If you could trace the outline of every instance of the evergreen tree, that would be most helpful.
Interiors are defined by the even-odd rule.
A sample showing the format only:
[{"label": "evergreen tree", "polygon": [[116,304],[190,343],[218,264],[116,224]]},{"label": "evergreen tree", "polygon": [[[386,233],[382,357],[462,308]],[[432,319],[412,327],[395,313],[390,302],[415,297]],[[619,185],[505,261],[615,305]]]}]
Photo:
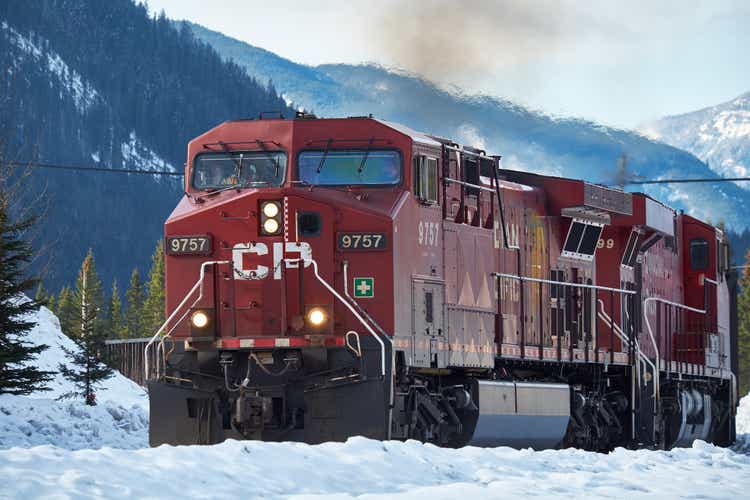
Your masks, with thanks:
[{"label": "evergreen tree", "polygon": [[165,309],[164,272],[164,253],[163,242],[160,240],[157,244],[152,257],[152,264],[149,275],[149,279],[146,285],[146,296],[143,309],[143,318],[144,316],[143,330],[147,336],[152,336],[163,323],[165,319],[164,313]]},{"label": "evergreen tree", "polygon": [[144,336],[143,327],[143,315],[144,295],[143,284],[141,281],[138,269],[134,268],[131,277],[129,287],[126,293],[127,306],[126,317],[127,338],[138,338]]},{"label": "evergreen tree", "polygon": [[73,383],[74,389],[60,396],[60,399],[82,397],[87,405],[96,405],[95,391],[100,383],[113,375],[114,370],[106,365],[105,334],[102,328],[97,332],[97,317],[100,309],[94,301],[97,282],[88,280],[96,275],[93,268],[93,259],[90,252],[82,266],[76,291],[74,295],[74,303],[79,306],[73,320],[78,326],[73,338],[79,349],[72,349],[62,348],[69,360],[71,365],[59,364],[59,370],[62,375]]},{"label": "evergreen tree", "polygon": [[106,336],[106,320],[104,302],[104,293],[101,281],[97,273],[93,253],[90,248],[81,268],[85,275],[80,273],[76,283],[76,293],[73,294],[73,300],[74,322],[71,329],[73,338],[81,332],[79,317],[81,308],[81,291],[85,279],[87,287],[87,299],[95,312],[92,325],[95,335],[100,336]]},{"label": "evergreen tree", "polygon": [[22,294],[34,287],[36,279],[24,277],[25,266],[32,260],[32,246],[22,239],[22,234],[35,223],[33,218],[16,223],[9,220],[6,201],[0,194],[0,393],[19,394],[27,394],[41,390],[48,390],[45,384],[52,378],[53,373],[39,370],[31,364],[39,353],[46,349],[46,345],[32,345],[24,341],[24,337],[36,324],[27,316],[37,311],[40,305],[37,301],[28,299]]},{"label": "evergreen tree", "polygon": [[[741,396],[750,392],[750,268],[745,268],[740,284],[741,288],[741,292],[738,298],[738,356],[739,372],[738,376]],[[750,252],[749,250],[746,259],[745,265],[750,265]]]},{"label": "evergreen tree", "polygon": [[110,300],[108,306],[108,312],[107,317],[108,321],[108,325],[107,329],[109,338],[125,338],[127,335],[120,297],[116,279],[113,282],[112,290]]},{"label": "evergreen tree", "polygon": [[46,307],[54,314],[57,315],[56,302],[56,298],[53,293],[48,296]]},{"label": "evergreen tree", "polygon": [[42,282],[43,281],[39,281],[36,291],[34,300],[41,305],[46,305],[48,302],[50,297],[47,293]]},{"label": "evergreen tree", "polygon": [[73,292],[69,286],[64,286],[60,292],[56,306],[56,314],[60,322],[62,332],[71,338],[73,335],[73,317],[75,311],[73,301]]}]

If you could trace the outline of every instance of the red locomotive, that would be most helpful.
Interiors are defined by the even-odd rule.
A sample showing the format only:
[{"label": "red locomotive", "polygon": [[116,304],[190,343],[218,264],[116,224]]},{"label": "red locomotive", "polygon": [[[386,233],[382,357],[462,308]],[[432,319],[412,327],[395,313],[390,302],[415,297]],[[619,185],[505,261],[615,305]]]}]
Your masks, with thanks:
[{"label": "red locomotive", "polygon": [[735,284],[729,272],[727,242],[721,230],[670,208],[642,193],[628,193],[580,181],[500,169],[500,157],[373,118],[321,119],[302,114],[295,119],[238,120],[224,123],[189,142],[184,196],[165,224],[167,321],[147,351],[151,403],[150,444],[214,443],[229,438],[319,442],[361,435],[377,439],[416,439],[445,446],[496,445],[542,448],[568,446],[605,451],[617,446],[680,447],[698,438],[726,445],[734,440],[737,365]]}]

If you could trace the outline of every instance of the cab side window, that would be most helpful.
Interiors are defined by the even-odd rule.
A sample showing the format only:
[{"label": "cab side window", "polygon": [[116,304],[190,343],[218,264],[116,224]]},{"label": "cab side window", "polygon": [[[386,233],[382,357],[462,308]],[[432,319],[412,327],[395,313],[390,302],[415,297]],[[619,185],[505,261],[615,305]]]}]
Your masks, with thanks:
[{"label": "cab side window", "polygon": [[436,204],[438,201],[438,163],[436,158],[421,156],[416,156],[414,160],[414,194],[423,204]]},{"label": "cab side window", "polygon": [[690,240],[690,267],[694,270],[704,270],[708,268],[709,258],[709,250],[708,241],[702,238],[695,238]]}]

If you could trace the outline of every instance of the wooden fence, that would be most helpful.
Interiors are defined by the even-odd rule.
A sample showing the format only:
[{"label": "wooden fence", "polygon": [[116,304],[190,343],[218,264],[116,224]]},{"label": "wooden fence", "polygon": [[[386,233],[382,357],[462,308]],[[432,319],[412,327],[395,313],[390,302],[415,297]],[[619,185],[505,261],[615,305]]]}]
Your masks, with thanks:
[{"label": "wooden fence", "polygon": [[[145,386],[145,365],[144,356],[145,348],[150,339],[148,338],[142,339],[125,339],[109,340],[105,341],[107,354],[110,361],[109,365],[121,372],[122,374],[142,386]],[[151,367],[156,366],[156,362],[157,350],[152,348],[149,354],[150,358],[149,362]]]}]

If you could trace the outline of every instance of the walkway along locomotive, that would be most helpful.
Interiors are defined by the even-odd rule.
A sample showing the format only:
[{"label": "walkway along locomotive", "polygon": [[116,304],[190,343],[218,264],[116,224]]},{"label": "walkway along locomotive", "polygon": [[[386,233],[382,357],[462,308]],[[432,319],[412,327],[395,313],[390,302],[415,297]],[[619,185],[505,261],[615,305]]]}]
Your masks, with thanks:
[{"label": "walkway along locomotive", "polygon": [[737,365],[735,285],[729,273],[727,241],[722,231],[639,193],[628,193],[581,181],[501,169],[499,156],[373,118],[320,119],[303,114],[295,119],[230,120],[189,142],[184,196],[165,224],[167,320],[146,349],[158,352],[159,363],[148,363],[151,445],[213,443],[229,438],[320,442],[360,435],[378,439],[415,439],[446,446],[479,445],[545,448],[569,446],[606,451],[616,446],[683,447],[698,438],[726,445],[734,440]]}]

